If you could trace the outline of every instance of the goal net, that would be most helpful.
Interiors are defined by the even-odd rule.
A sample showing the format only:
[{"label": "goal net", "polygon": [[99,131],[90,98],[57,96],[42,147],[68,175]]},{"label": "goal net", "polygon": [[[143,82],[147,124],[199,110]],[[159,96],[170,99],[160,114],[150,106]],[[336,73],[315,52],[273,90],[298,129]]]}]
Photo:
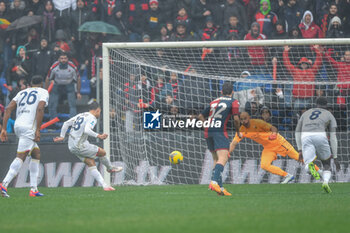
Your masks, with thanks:
[{"label": "goal net", "polygon": [[[338,159],[341,164],[340,172],[333,169],[332,180],[336,182],[350,182],[349,152],[350,102],[350,39],[323,39],[321,40],[292,40],[185,42],[147,43],[104,43],[103,48],[103,130],[111,136],[103,143],[114,164],[124,167],[124,171],[110,178],[111,184],[134,184],[138,185],[155,184],[209,184],[213,163],[211,154],[208,150],[202,129],[191,125],[194,115],[198,115],[213,100],[220,96],[221,88],[225,81],[231,81],[234,88],[234,97],[240,102],[240,111],[248,111],[252,118],[264,119],[278,128],[279,132],[296,148],[294,132],[298,119],[303,112],[314,105],[318,96],[326,96],[330,109],[338,122]],[[280,183],[281,177],[268,173],[260,168],[260,158],[263,147],[249,139],[242,139],[224,169],[223,176],[224,183]],[[287,157],[278,156],[273,164],[296,176],[296,181],[301,183],[316,182],[302,167],[298,162]],[[174,165],[169,162],[169,154],[175,150],[180,151],[184,158],[182,163]],[[227,123],[227,131],[231,141],[234,136],[232,120]]]}]

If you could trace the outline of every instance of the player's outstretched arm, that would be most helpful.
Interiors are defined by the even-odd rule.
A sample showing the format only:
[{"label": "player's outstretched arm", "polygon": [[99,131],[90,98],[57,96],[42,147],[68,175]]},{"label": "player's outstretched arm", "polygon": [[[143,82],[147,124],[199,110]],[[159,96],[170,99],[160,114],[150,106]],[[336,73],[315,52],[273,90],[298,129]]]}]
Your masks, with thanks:
[{"label": "player's outstretched arm", "polygon": [[98,138],[102,140],[106,139],[109,136],[106,134],[99,134],[93,131],[94,126],[95,127],[96,122],[97,121],[93,120],[91,121],[85,125],[84,132],[85,133],[90,136],[93,137]]},{"label": "player's outstretched arm", "polygon": [[64,123],[61,129],[61,132],[59,137],[57,137],[53,138],[53,141],[56,142],[60,142],[64,140],[66,133],[69,127],[73,125],[74,122],[76,117],[74,117],[70,119],[65,122]]},{"label": "player's outstretched arm", "polygon": [[44,111],[46,103],[45,101],[40,101],[37,107],[36,114],[36,120],[37,126],[35,134],[35,139],[33,140],[37,142],[40,141],[40,129],[41,127],[44,114]]},{"label": "player's outstretched arm", "polygon": [[2,142],[6,141],[8,140],[6,127],[7,125],[8,119],[10,118],[12,111],[16,109],[17,105],[17,103],[16,102],[12,100],[6,108],[4,115],[3,122],[3,127],[1,131],[0,138]]},{"label": "player's outstretched arm", "polygon": [[64,140],[64,137],[56,137],[52,139],[54,140],[52,141],[56,142],[60,142]]},{"label": "player's outstretched arm", "polygon": [[229,154],[230,154],[234,151],[236,146],[237,146],[238,142],[234,140],[230,143]]},{"label": "player's outstretched arm", "polygon": [[330,144],[334,161],[336,168],[337,171],[341,170],[340,169],[340,165],[338,161],[337,160],[337,150],[338,146],[336,134],[336,128],[331,128],[330,131]]}]

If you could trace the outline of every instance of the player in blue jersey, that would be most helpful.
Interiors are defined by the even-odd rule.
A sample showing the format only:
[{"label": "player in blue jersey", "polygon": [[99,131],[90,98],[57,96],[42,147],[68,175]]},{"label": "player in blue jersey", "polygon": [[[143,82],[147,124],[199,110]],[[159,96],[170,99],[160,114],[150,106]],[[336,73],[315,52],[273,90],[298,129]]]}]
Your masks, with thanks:
[{"label": "player in blue jersey", "polygon": [[213,157],[214,163],[214,167],[212,176],[209,188],[214,191],[221,195],[230,196],[231,194],[223,187],[222,182],[222,174],[224,167],[228,160],[229,156],[229,151],[230,141],[228,137],[227,130],[227,124],[233,114],[234,118],[234,123],[237,134],[240,135],[239,132],[240,123],[239,114],[239,105],[238,101],[232,98],[233,92],[233,85],[229,82],[224,82],[222,89],[222,96],[212,101],[208,107],[200,114],[198,118],[204,122],[206,118],[209,122],[215,121],[215,124],[210,124],[211,126],[214,125],[218,127],[213,127],[205,128],[205,136],[207,143],[208,148],[211,152]]}]

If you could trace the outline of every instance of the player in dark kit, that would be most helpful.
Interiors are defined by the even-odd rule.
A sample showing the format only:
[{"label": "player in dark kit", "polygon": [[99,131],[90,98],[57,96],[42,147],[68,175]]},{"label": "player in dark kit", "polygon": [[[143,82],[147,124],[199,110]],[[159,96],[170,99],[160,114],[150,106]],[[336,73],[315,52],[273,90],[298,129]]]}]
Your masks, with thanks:
[{"label": "player in dark kit", "polygon": [[233,114],[234,118],[234,123],[237,134],[239,135],[240,122],[239,115],[239,105],[238,101],[232,98],[233,92],[233,85],[228,82],[224,82],[222,89],[222,96],[212,101],[209,106],[197,117],[204,122],[206,118],[211,123],[214,121],[215,124],[208,124],[212,127],[205,128],[205,137],[207,142],[208,148],[211,152],[213,157],[214,163],[214,167],[210,184],[209,183],[209,188],[214,191],[221,195],[230,196],[231,194],[227,190],[223,188],[222,181],[222,174],[224,167],[228,160],[229,156],[229,151],[230,141],[228,137],[227,130],[227,124]]}]

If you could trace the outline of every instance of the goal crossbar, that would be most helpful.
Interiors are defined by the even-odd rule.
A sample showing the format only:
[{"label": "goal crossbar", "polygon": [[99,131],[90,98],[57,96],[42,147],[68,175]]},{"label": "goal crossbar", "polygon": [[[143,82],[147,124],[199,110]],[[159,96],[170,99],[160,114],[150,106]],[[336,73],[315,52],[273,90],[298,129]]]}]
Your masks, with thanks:
[{"label": "goal crossbar", "polygon": [[340,39],[306,39],[290,40],[292,39],[284,40],[247,40],[225,41],[196,41],[174,42],[150,42],[118,43],[103,43],[103,46],[109,48],[145,48],[185,48],[214,47],[231,47],[233,46],[238,47],[261,46],[274,46],[297,45],[315,45],[313,44],[321,45],[332,44],[336,45],[345,44],[350,44],[350,38],[342,38]]}]

